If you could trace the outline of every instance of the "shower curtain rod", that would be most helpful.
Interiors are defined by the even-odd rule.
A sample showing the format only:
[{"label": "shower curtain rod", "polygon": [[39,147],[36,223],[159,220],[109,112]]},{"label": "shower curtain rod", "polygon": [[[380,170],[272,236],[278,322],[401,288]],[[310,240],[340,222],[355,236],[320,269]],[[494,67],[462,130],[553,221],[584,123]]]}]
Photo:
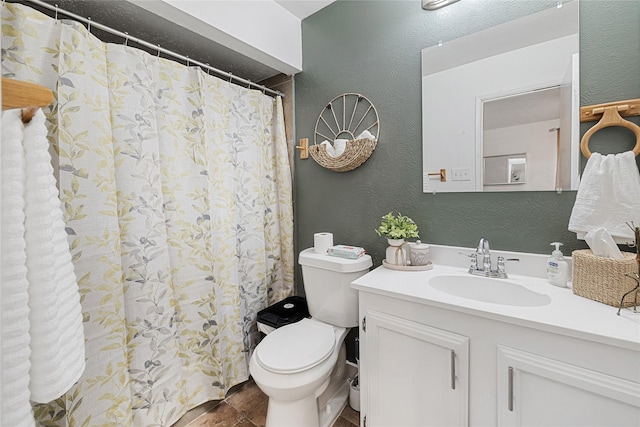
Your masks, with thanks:
[{"label": "shower curtain rod", "polygon": [[69,11],[60,8],[56,5],[52,5],[39,0],[23,0],[55,12],[57,20],[57,13],[61,13],[88,25],[89,31],[92,26],[104,31],[123,38],[128,42],[129,40],[153,50],[163,53],[186,62],[188,64],[194,64],[228,78],[259,89],[266,93],[267,92],[273,95],[284,97],[283,93],[266,87],[234,75],[232,73],[223,71],[204,63],[192,59],[188,57],[169,50],[135,37],[129,36],[128,33],[119,31],[103,24],[98,23]]}]

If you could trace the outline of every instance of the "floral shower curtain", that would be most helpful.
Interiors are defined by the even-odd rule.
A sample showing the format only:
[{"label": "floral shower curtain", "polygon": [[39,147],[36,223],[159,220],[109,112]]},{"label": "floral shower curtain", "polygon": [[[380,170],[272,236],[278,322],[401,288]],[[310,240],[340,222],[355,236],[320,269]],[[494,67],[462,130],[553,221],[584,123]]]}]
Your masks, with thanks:
[{"label": "floral shower curtain", "polygon": [[293,260],[291,187],[281,101],[229,83],[201,71],[122,45],[104,44],[75,21],[56,21],[24,5],[5,3],[2,9],[2,63],[4,76],[41,84],[54,90],[55,102],[46,112],[67,232],[82,300],[86,342],[87,368],[82,378],[68,394],[49,404],[35,407],[36,420],[46,426],[169,426],[190,408],[208,400],[221,398],[230,387],[248,378],[248,359],[256,340],[256,311],[293,293]]}]

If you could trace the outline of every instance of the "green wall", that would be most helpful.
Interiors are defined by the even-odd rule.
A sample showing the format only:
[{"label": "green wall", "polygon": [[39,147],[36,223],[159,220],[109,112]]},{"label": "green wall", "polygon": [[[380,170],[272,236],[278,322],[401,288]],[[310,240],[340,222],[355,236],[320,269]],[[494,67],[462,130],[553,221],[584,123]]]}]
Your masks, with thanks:
[{"label": "green wall", "polygon": [[[576,192],[478,193],[423,194],[421,160],[421,50],[442,40],[446,41],[516,17],[554,6],[557,2],[542,0],[527,1],[517,0],[460,1],[438,11],[423,11],[420,1],[339,1],[303,21],[303,72],[295,76],[296,139],[307,137],[312,141],[317,116],[332,97],[347,92],[363,93],[376,106],[380,119],[380,138],[376,150],[365,164],[350,172],[338,173],[322,168],[312,160],[295,160],[296,251],[313,246],[313,233],[323,231],[333,232],[335,243],[362,245],[373,257],[375,266],[380,265],[387,242],[373,232],[382,215],[390,211],[399,211],[413,218],[419,226],[422,240],[428,243],[474,247],[481,236],[488,237],[492,248],[535,253],[550,253],[552,240],[564,242],[565,255],[586,245],[566,229]],[[580,42],[581,106],[640,97],[640,1],[580,0]],[[594,135],[590,149],[604,153],[622,151],[631,148],[634,142],[630,131],[604,130]],[[605,139],[616,139],[616,144],[601,144]],[[591,125],[582,124],[582,133]]]}]

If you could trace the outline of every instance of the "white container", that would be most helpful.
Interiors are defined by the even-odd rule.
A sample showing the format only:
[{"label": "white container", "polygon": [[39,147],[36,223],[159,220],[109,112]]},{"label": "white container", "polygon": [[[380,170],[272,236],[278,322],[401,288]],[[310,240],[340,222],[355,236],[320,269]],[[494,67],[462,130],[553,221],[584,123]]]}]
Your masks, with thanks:
[{"label": "white container", "polygon": [[356,411],[360,412],[360,395],[359,378],[357,374],[350,383],[349,402],[349,406]]},{"label": "white container", "polygon": [[414,243],[409,243],[409,256],[410,262],[412,266],[424,266],[428,264],[429,260],[429,252],[430,250],[429,245],[422,243],[419,239]]},{"label": "white container", "polygon": [[407,265],[408,257],[407,250],[408,246],[406,244],[404,239],[391,239],[387,238],[389,245],[386,250],[385,255],[385,259],[388,264],[404,266]]},{"label": "white container", "polygon": [[555,245],[556,249],[552,252],[552,256],[547,261],[547,275],[549,283],[559,287],[567,287],[567,285],[569,274],[569,268],[568,264],[559,248],[563,244],[559,242],[555,242],[550,245]]}]

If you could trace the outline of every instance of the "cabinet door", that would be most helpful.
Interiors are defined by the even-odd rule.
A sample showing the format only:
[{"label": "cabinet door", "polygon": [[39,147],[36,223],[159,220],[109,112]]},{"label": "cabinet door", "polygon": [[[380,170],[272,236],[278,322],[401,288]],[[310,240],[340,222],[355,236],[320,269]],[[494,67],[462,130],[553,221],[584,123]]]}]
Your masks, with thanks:
[{"label": "cabinet door", "polygon": [[361,335],[361,382],[364,411],[361,415],[368,427],[455,426],[467,426],[468,391],[469,339],[463,336],[383,313],[367,310]]},{"label": "cabinet door", "polygon": [[544,427],[557,426],[619,427],[628,426],[638,427],[640,423],[640,384],[541,356],[498,345],[498,426],[518,426]]}]

